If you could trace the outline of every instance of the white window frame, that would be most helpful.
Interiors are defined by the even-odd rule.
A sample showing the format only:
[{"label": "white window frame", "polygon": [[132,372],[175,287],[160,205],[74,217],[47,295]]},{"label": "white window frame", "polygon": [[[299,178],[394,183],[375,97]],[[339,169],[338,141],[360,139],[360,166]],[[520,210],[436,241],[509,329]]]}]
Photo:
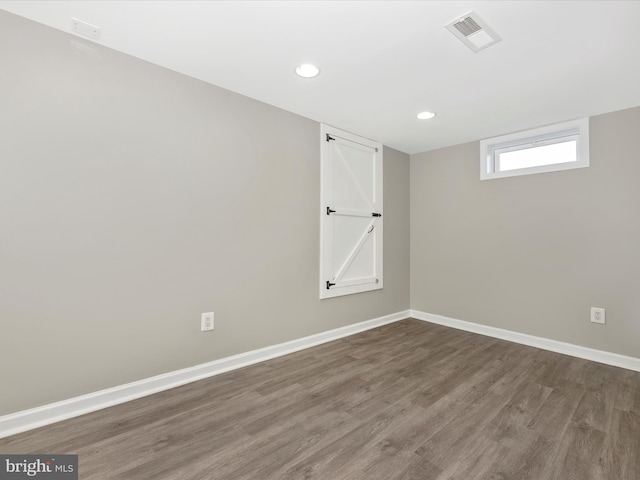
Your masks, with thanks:
[{"label": "white window frame", "polygon": [[[480,179],[484,180],[571,169],[589,167],[589,118],[584,118],[576,120],[483,140],[480,143]],[[500,172],[499,155],[503,153],[565,142],[573,140],[577,141],[577,157],[576,161],[509,170]]]}]

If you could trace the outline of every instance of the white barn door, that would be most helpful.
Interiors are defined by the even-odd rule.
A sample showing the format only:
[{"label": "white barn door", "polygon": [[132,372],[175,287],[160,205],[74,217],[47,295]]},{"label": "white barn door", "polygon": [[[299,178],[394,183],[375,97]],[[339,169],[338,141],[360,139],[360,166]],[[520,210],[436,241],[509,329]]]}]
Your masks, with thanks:
[{"label": "white barn door", "polygon": [[383,265],[382,166],[382,145],[373,141],[353,135],[326,125],[321,126],[321,210],[320,299],[379,289],[383,287],[382,269]]}]

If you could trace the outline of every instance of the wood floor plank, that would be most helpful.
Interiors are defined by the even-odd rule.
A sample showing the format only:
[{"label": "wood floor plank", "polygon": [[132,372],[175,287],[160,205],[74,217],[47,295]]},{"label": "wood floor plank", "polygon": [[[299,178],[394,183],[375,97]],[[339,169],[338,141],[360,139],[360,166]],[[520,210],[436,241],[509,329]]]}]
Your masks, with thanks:
[{"label": "wood floor plank", "polygon": [[387,478],[390,480],[436,480],[441,476],[442,472],[440,468],[434,465],[424,456],[415,454],[408,459],[407,460],[407,464],[401,468],[392,476]]},{"label": "wood floor plank", "polygon": [[509,448],[515,448],[521,441],[520,437],[553,390],[549,387],[543,386],[536,383],[528,382],[522,386],[520,390],[513,396],[509,400],[503,408],[498,413],[484,430],[484,434],[490,441],[494,441]]},{"label": "wood floor plank", "polygon": [[565,478],[568,480],[581,480],[585,478],[597,479],[599,471],[598,466],[603,448],[605,433],[592,428],[584,426],[576,426],[572,425],[567,430],[562,440],[559,449],[560,456],[564,458],[563,461],[558,463],[557,478]]},{"label": "wood floor plank", "polygon": [[[616,390],[607,388],[598,389],[591,387],[585,390],[581,399],[570,421],[578,427],[587,427],[599,430],[603,432],[608,430],[611,420],[615,403]],[[604,384],[609,386],[610,384]]]},{"label": "wood floor plank", "polygon": [[630,382],[626,381],[622,381],[617,383],[615,387],[616,393],[614,404],[614,408],[619,410],[626,411],[630,411],[634,408],[634,404],[636,392],[636,387]]},{"label": "wood floor plank", "polygon": [[[463,458],[467,458],[474,449],[475,444],[483,438],[482,431],[508,400],[503,397],[498,397],[488,391],[486,395],[476,398],[462,409],[456,411],[456,415],[433,435],[423,442],[419,448],[420,454],[428,457],[432,463],[441,468],[446,470],[452,460],[459,460]],[[456,453],[452,459],[452,451]]]},{"label": "wood floor plank", "polygon": [[325,479],[330,478],[337,479],[352,472],[361,472],[362,462],[366,462],[374,445],[379,441],[389,426],[404,419],[414,423],[416,416],[420,416],[422,411],[421,407],[411,404],[405,404],[396,408],[390,408],[361,424],[328,446],[302,461],[295,464],[282,475],[281,479]]},{"label": "wood floor plank", "polygon": [[631,480],[640,478],[640,413],[630,411],[614,410],[611,427],[607,432],[604,448],[599,460],[599,478],[606,479],[613,478],[623,480]]},{"label": "wood floor plank", "polygon": [[494,467],[504,462],[509,452],[509,449],[489,439],[485,439],[481,436],[469,443],[464,450],[458,450],[455,457],[447,461],[447,465],[434,480],[463,480],[483,478],[488,475],[494,475]]},{"label": "wood floor plank", "polygon": [[635,394],[633,404],[630,410],[633,412],[640,414],[640,386],[636,386],[635,389]]},{"label": "wood floor plank", "polygon": [[84,480],[413,480],[638,480],[640,476],[640,373],[409,319],[325,344],[18,435],[0,440],[0,454],[63,453],[79,455],[80,477]]}]

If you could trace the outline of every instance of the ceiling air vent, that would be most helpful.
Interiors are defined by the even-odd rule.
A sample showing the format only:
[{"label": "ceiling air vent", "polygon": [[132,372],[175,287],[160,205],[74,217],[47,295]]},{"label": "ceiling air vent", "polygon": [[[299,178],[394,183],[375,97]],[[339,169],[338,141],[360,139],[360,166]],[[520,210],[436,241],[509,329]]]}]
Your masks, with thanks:
[{"label": "ceiling air vent", "polygon": [[477,52],[494,44],[502,40],[497,33],[483,20],[475,12],[471,12],[463,16],[446,25],[446,28],[454,34],[459,39],[473,51]]}]

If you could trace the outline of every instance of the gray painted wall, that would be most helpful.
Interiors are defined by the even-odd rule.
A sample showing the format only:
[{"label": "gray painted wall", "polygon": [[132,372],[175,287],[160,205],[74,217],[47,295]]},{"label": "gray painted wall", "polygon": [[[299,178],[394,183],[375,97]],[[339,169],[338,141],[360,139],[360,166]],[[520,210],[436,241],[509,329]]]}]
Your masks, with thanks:
[{"label": "gray painted wall", "polygon": [[[640,182],[640,111],[640,107],[590,118],[590,168],[483,181],[479,181],[479,143],[475,142],[411,156],[411,305],[413,309],[640,358]],[[591,306],[606,307],[607,325],[592,324],[589,320]]]},{"label": "gray painted wall", "polygon": [[[315,122],[96,45],[79,48],[77,38],[0,11],[0,328],[0,383],[2,387],[0,415],[40,405],[408,309],[409,305],[409,156],[391,149],[384,149],[385,236],[384,241],[385,290],[319,301],[319,124]],[[199,332],[200,313],[215,310],[216,324],[214,332]]]}]

